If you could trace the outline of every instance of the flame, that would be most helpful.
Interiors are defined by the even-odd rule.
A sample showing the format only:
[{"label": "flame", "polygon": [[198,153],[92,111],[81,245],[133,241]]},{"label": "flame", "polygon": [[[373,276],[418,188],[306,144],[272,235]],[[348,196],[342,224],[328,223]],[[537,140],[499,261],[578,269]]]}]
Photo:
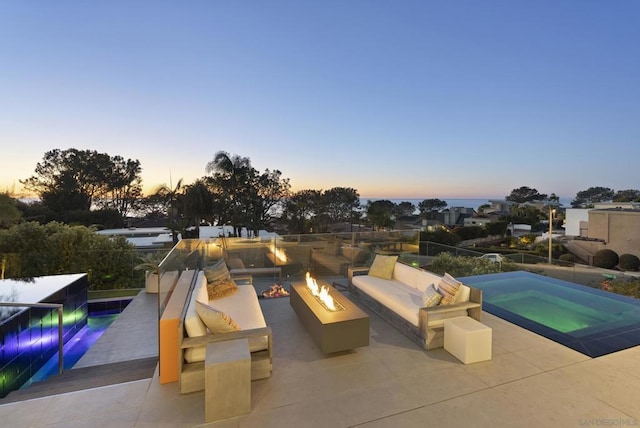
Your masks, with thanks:
[{"label": "flame", "polygon": [[262,296],[264,297],[271,298],[284,297],[289,296],[289,292],[282,286],[278,284],[274,284],[268,289],[262,292]]},{"label": "flame", "polygon": [[306,274],[306,280],[307,286],[312,294],[320,299],[325,306],[331,311],[336,311],[337,309],[333,299],[329,292],[328,288],[325,285],[319,288],[316,280],[312,277],[308,271]]},{"label": "flame", "polygon": [[275,243],[272,243],[270,250],[274,255],[278,261],[285,263],[288,261],[288,257],[283,249],[277,248]]}]

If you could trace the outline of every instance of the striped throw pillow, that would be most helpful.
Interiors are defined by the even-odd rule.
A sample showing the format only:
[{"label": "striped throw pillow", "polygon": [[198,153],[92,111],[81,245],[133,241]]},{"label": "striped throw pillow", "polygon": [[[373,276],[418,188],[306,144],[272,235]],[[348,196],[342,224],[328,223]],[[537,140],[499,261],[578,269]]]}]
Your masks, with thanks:
[{"label": "striped throw pillow", "polygon": [[447,273],[441,278],[438,287],[438,292],[442,295],[442,299],[439,304],[442,305],[447,305],[455,302],[457,293],[460,289],[462,283],[457,280]]},{"label": "striped throw pillow", "polygon": [[437,306],[442,299],[442,295],[438,292],[433,283],[427,287],[427,288],[423,293],[422,298],[424,307],[428,307]]}]

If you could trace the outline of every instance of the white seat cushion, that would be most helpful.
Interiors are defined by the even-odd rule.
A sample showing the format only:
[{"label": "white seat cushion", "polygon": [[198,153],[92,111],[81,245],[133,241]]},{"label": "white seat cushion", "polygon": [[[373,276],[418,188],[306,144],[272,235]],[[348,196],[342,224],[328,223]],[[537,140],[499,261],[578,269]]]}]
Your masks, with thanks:
[{"label": "white seat cushion", "polygon": [[[259,303],[255,289],[251,284],[238,285],[238,291],[233,295],[209,301],[206,289],[206,279],[201,271],[198,275],[196,289],[193,294],[185,316],[185,328],[189,337],[196,337],[206,335],[208,330],[196,312],[195,304],[196,300],[206,303],[213,308],[226,314],[243,330],[267,327]],[[202,347],[186,349],[184,353],[185,360],[190,363],[205,360],[206,347]],[[250,352],[256,352],[268,349],[268,337],[249,337]]]},{"label": "white seat cushion", "polygon": [[354,286],[358,288],[377,301],[403,318],[417,327],[419,324],[419,308],[423,306],[422,297],[422,293],[416,289],[394,280],[387,280],[362,274],[361,276],[354,276],[352,282]]}]

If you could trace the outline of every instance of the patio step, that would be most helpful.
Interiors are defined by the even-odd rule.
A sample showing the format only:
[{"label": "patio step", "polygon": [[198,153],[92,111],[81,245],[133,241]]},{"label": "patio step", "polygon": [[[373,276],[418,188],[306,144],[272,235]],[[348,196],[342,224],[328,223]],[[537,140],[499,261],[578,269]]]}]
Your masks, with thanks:
[{"label": "patio step", "polygon": [[25,389],[13,391],[4,398],[0,399],[0,404],[3,404],[60,394],[70,392],[145,379],[153,377],[158,361],[157,357],[146,358],[67,370],[61,375],[55,375],[43,381],[34,383]]}]

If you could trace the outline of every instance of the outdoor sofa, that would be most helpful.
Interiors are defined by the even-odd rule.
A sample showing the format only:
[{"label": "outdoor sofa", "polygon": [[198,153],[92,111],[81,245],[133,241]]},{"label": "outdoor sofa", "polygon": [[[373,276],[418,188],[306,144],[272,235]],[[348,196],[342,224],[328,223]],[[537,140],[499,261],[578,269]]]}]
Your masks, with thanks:
[{"label": "outdoor sofa", "polygon": [[[468,315],[480,322],[482,303],[482,290],[461,284],[450,286],[458,281],[448,275],[443,277],[422,269],[409,266],[397,261],[397,257],[377,255],[371,267],[348,268],[348,288],[350,293],[369,307],[420,346],[428,350],[444,346],[444,319]],[[444,290],[448,292],[457,287],[455,291],[443,298]],[[434,290],[440,295],[440,299],[433,295]],[[436,297],[432,299],[427,296]]]},{"label": "outdoor sofa", "polygon": [[[254,286],[249,283],[237,285],[237,291],[225,297],[210,299],[207,289],[208,282],[204,270],[197,273],[194,287],[184,314],[183,324],[179,329],[180,350],[179,355],[179,376],[180,392],[186,393],[204,390],[205,384],[205,370],[204,363],[208,343],[247,338],[251,355],[251,380],[270,378],[272,370],[272,333],[265,321]],[[234,325],[239,329],[227,328],[225,332],[212,332],[205,322],[208,314],[214,314],[218,322]],[[206,312],[203,319],[203,309],[207,304],[213,311],[205,308]],[[198,301],[206,305],[198,305]]]}]

